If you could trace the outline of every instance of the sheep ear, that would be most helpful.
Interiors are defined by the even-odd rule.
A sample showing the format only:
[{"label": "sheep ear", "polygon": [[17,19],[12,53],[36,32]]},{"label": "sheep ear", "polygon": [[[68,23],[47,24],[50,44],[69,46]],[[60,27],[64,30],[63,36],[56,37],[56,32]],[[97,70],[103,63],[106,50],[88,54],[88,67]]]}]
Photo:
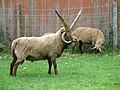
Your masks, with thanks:
[{"label": "sheep ear", "polygon": [[63,27],[60,29],[62,34],[64,32],[66,31],[64,27]]}]

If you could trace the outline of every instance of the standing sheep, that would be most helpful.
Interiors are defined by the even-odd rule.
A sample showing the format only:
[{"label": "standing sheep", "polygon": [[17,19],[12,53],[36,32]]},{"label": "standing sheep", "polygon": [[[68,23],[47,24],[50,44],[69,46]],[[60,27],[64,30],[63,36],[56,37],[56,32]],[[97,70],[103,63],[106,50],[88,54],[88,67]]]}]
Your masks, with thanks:
[{"label": "standing sheep", "polygon": [[79,27],[73,31],[72,34],[73,41],[76,42],[76,43],[73,47],[72,52],[77,43],[80,43],[79,44],[79,48],[81,53],[83,53],[83,49],[81,48],[83,48],[83,44],[92,44],[94,47],[91,49],[96,49],[98,53],[100,51],[101,53],[101,48],[105,41],[105,39],[104,35],[99,29],[87,27]]},{"label": "standing sheep", "polygon": [[48,73],[51,74],[51,68],[53,63],[54,67],[55,74],[58,74],[57,67],[56,58],[60,57],[64,50],[71,42],[72,40],[71,35],[71,31],[75,25],[81,14],[81,10],[80,10],[76,18],[70,27],[68,27],[68,26],[65,22],[63,18],[59,15],[57,11],[55,11],[58,16],[64,25],[64,27],[59,30],[59,31],[55,33],[51,33],[44,35],[40,37],[22,37],[15,39],[12,43],[11,47],[12,55],[13,59],[10,65],[10,75],[12,76],[16,76],[16,72],[19,65],[23,63],[25,59],[33,62],[33,61],[46,59],[48,60],[49,70],[48,68]]}]

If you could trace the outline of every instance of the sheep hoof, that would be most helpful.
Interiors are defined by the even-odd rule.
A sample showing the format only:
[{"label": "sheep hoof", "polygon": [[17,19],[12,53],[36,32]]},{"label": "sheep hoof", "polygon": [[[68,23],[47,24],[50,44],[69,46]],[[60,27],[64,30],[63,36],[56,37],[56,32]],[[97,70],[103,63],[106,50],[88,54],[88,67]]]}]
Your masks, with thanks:
[{"label": "sheep hoof", "polygon": [[55,72],[55,75],[59,74],[57,73],[59,72]]},{"label": "sheep hoof", "polygon": [[14,73],[10,72],[10,76],[14,75],[12,74]]},{"label": "sheep hoof", "polygon": [[10,74],[10,76],[13,76],[13,74]]},{"label": "sheep hoof", "polygon": [[48,72],[48,74],[51,74],[51,72]]},{"label": "sheep hoof", "polygon": [[15,77],[17,76],[13,74],[9,74],[11,75],[10,76]]},{"label": "sheep hoof", "polygon": [[34,61],[32,60],[28,60],[32,62]]},{"label": "sheep hoof", "polygon": [[12,75],[12,77],[16,77],[16,75]]}]

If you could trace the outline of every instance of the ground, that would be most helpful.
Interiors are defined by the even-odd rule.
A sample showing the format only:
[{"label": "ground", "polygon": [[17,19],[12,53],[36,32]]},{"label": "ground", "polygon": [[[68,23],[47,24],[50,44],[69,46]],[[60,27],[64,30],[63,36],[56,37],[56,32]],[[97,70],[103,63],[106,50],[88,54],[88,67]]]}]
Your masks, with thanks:
[{"label": "ground", "polygon": [[[48,66],[48,65],[47,61],[38,61],[31,63],[33,62],[26,61],[21,65],[18,68],[16,77],[11,77],[9,74],[9,69],[10,63],[12,58],[10,53],[6,52],[4,52],[0,53],[0,90],[120,90],[120,55],[119,51],[113,51],[115,50],[111,51],[107,51],[102,53],[94,54],[88,54],[90,53],[84,54],[71,54],[67,52],[66,52],[61,56],[63,57],[58,58],[57,62],[58,66],[58,70],[59,74],[57,75],[52,74],[52,75],[47,74]],[[54,71],[52,66],[52,73]]]}]

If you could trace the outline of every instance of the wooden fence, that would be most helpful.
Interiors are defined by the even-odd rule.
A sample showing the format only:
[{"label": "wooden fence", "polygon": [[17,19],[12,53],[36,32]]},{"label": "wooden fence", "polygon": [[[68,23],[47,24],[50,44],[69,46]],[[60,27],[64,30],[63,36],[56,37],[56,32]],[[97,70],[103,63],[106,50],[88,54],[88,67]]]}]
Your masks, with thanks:
[{"label": "wooden fence", "polygon": [[[56,15],[54,11],[55,9],[65,18],[66,22],[70,25],[76,16],[80,8],[83,7],[82,15],[77,24],[76,27],[80,26],[93,27],[100,29],[105,35],[106,41],[107,44],[117,46],[119,42],[119,37],[118,39],[119,33],[119,27],[114,25],[118,25],[117,15],[119,16],[119,13],[113,12],[113,8],[115,12],[115,10],[117,10],[116,6],[120,7],[118,2],[115,7],[113,4],[114,1],[115,1],[119,2],[120,0],[117,1],[117,0],[0,0],[0,42],[1,42],[9,46],[12,40],[18,37],[27,36],[40,36],[47,32],[55,32],[59,30],[63,25],[61,23],[59,19]],[[116,32],[116,33],[113,32],[117,31]]]}]

